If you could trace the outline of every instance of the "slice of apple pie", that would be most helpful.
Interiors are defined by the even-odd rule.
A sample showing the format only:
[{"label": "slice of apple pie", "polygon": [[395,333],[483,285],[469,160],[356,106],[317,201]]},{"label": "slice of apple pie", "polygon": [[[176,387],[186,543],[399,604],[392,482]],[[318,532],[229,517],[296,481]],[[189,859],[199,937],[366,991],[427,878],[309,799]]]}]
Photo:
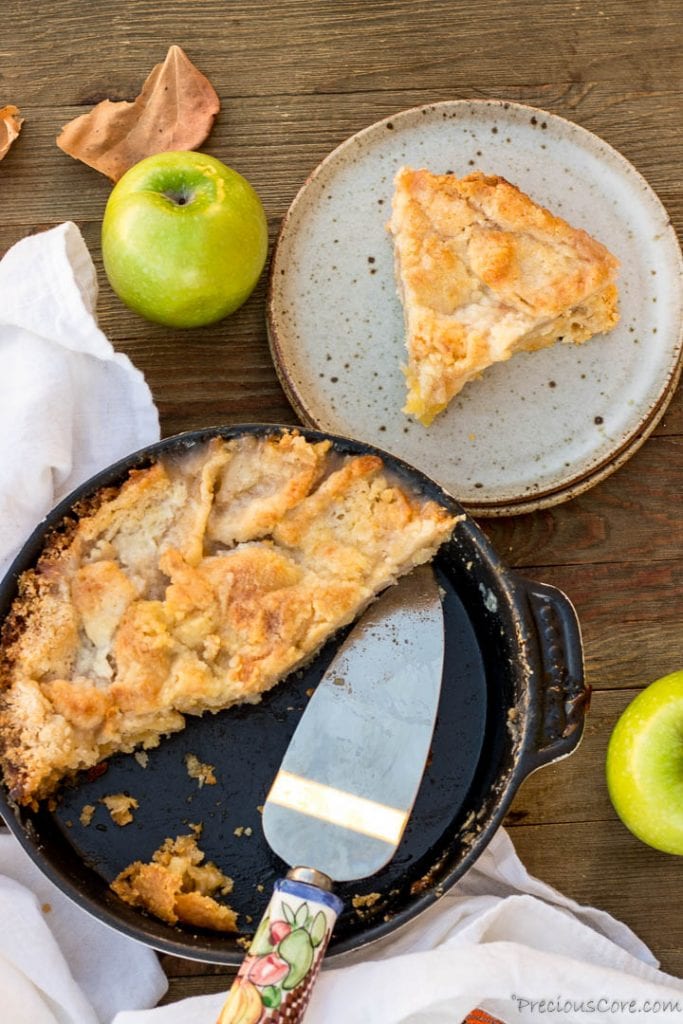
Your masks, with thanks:
[{"label": "slice of apple pie", "polygon": [[476,172],[461,179],[403,167],[397,174],[389,229],[394,239],[398,286],[404,308],[408,354],[407,377],[408,399],[404,410],[428,426],[465,384],[496,362],[503,361],[519,351],[534,351],[558,341],[581,342],[614,326],[618,321],[616,276],[619,263],[603,245],[540,206],[505,179]]},{"label": "slice of apple pie", "polygon": [[17,801],[30,804],[51,793],[64,776],[91,766],[112,753],[157,745],[161,735],[182,729],[184,717],[251,701],[310,658],[337,629],[353,620],[378,592],[416,565],[429,559],[453,529],[455,519],[441,506],[392,479],[378,456],[340,456],[327,441],[310,442],[293,430],[262,437],[215,438],[180,455],[166,455],[148,469],[134,471],[120,488],[102,490],[69,526],[52,534],[34,570],[23,574],[18,595],[3,629],[0,657],[0,755],[6,784]]}]

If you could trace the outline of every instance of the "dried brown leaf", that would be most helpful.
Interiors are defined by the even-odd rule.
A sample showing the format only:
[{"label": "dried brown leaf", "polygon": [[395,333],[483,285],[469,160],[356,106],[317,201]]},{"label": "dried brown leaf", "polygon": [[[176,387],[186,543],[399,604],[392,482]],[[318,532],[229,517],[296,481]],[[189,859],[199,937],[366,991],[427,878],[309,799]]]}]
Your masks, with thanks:
[{"label": "dried brown leaf", "polygon": [[104,100],[89,112],[66,124],[57,139],[57,144],[63,151],[117,181],[126,170],[145,157],[158,152],[195,149],[202,145],[210,132],[221,103],[209,80],[195,67],[181,48],[175,45],[170,47],[164,63],[155,66],[143,85],[141,93],[133,102]]},{"label": "dried brown leaf", "polygon": [[19,116],[19,111],[17,107],[12,105],[8,105],[0,109],[0,160],[6,155],[12,144],[18,136],[22,126],[24,119]]}]

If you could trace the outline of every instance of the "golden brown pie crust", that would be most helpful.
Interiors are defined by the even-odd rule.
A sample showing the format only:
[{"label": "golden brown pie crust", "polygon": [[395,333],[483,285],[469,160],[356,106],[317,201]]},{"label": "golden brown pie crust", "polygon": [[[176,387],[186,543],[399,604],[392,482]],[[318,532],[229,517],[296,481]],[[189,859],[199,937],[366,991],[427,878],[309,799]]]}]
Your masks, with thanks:
[{"label": "golden brown pie crust", "polygon": [[121,488],[102,491],[67,529],[52,533],[34,570],[25,573],[3,632],[0,656],[0,755],[6,784],[17,801],[30,804],[52,793],[63,777],[92,766],[112,753],[156,746],[162,735],[183,729],[185,715],[218,711],[238,702],[258,702],[262,693],[309,659],[336,630],[354,619],[376,594],[414,566],[429,559],[448,536],[456,520],[442,507],[392,482],[378,456],[339,456],[327,441],[309,442],[293,430],[268,437],[216,438],[181,455],[164,457],[148,469],[132,471]]},{"label": "golden brown pie crust", "polygon": [[461,179],[403,167],[396,175],[390,231],[394,238],[397,280],[405,314],[408,364],[405,370],[409,397],[403,410],[428,426],[466,384],[496,362],[505,361],[518,351],[534,351],[558,341],[582,342],[600,332],[608,331],[618,322],[616,276],[619,263],[601,243],[540,206],[504,178],[474,172]]}]

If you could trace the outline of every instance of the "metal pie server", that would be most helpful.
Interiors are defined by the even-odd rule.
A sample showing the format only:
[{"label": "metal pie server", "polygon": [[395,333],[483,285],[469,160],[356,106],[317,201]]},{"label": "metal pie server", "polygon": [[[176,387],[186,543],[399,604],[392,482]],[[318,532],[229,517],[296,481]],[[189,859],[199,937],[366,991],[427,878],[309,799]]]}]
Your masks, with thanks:
[{"label": "metal pie server", "polygon": [[301,718],[264,805],[263,826],[268,844],[287,863],[295,866],[279,881],[220,1014],[218,1024],[259,1024],[302,1021],[333,928],[343,903],[332,891],[333,882],[364,878],[380,870],[394,855],[412,810],[429,752],[440,695],[444,652],[444,620],[439,591],[431,566],[421,566],[383,594],[362,617],[333,659]]}]

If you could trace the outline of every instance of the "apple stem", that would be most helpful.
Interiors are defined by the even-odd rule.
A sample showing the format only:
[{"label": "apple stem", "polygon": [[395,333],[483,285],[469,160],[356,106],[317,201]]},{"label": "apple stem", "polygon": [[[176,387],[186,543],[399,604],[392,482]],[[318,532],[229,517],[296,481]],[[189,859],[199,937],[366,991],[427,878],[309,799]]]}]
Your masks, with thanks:
[{"label": "apple stem", "polygon": [[187,204],[192,199],[192,195],[183,191],[168,191],[163,194],[171,201],[177,205],[182,206]]}]

